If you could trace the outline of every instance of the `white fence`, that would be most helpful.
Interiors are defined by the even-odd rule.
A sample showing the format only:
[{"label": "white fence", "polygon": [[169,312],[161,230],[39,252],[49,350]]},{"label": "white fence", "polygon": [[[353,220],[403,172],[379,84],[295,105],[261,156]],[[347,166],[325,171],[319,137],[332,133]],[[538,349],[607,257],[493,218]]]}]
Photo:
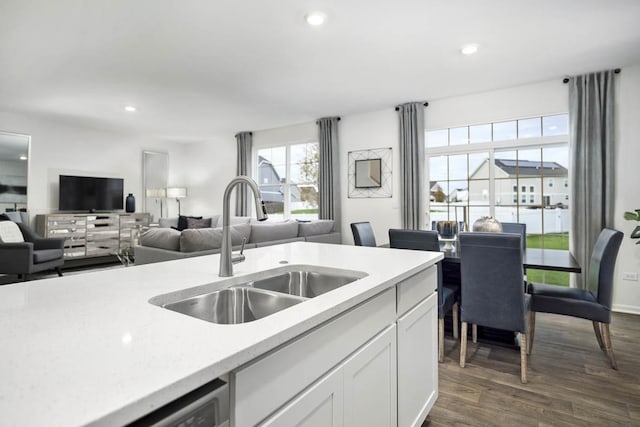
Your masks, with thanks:
[{"label": "white fence", "polygon": [[[550,209],[519,209],[519,219],[517,213],[513,207],[507,207],[495,206],[495,217],[502,222],[516,222],[525,223],[527,227],[527,234],[542,234],[544,225],[544,233],[565,233],[569,232],[569,210],[560,208]],[[467,224],[470,229],[474,221],[483,215],[489,215],[489,208],[486,206],[486,212],[481,212],[485,209],[472,208],[472,216]],[[447,218],[447,212],[431,212],[429,216],[431,221],[446,220],[455,218]],[[458,207],[459,213],[458,220],[463,220],[462,209]]]}]

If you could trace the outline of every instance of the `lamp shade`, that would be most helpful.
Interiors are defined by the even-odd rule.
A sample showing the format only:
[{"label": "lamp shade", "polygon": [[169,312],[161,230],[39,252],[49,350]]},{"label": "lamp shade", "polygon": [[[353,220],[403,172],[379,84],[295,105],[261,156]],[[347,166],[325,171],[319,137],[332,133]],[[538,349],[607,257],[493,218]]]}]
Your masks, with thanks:
[{"label": "lamp shade", "polygon": [[158,188],[156,189],[146,189],[146,197],[160,198],[164,198],[167,197],[166,193],[166,189],[162,188]]},{"label": "lamp shade", "polygon": [[183,187],[174,187],[172,188],[167,188],[167,197],[170,198],[175,198],[177,199],[182,198],[186,198],[187,196],[187,189]]}]

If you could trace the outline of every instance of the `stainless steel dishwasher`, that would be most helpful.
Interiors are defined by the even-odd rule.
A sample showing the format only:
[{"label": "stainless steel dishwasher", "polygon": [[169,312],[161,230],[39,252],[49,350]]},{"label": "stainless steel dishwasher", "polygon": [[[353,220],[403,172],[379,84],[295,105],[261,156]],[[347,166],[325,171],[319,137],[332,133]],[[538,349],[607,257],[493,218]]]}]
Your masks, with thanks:
[{"label": "stainless steel dishwasher", "polygon": [[229,427],[229,391],[227,383],[218,378],[185,395],[169,403],[147,415],[130,424],[129,427],[140,427],[144,426],[155,427]]}]

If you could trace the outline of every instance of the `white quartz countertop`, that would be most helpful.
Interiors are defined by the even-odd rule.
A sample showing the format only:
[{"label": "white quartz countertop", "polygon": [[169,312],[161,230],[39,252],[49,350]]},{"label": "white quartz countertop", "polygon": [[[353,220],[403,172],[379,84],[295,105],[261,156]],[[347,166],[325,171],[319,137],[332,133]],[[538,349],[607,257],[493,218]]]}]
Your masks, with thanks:
[{"label": "white quartz countertop", "polygon": [[122,425],[132,421],[247,362],[426,268],[442,258],[440,253],[300,242],[287,244],[247,250],[245,262],[234,266],[234,282],[243,275],[282,267],[281,260],[291,264],[314,265],[367,272],[367,277],[254,322],[235,325],[220,325],[207,322],[150,304],[148,300],[154,296],[209,283],[230,280],[218,277],[219,254],[160,263],[87,273],[10,285],[0,286],[0,425],[49,426]]}]

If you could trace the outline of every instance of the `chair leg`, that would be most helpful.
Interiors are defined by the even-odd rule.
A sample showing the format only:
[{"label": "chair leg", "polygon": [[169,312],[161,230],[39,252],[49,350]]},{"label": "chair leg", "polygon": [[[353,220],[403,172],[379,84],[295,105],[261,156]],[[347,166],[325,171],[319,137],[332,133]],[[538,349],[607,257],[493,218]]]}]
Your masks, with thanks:
[{"label": "chair leg", "polygon": [[536,316],[534,311],[530,311],[529,314],[529,329],[527,347],[527,354],[531,354],[535,332],[535,320]]},{"label": "chair leg", "polygon": [[472,324],[472,341],[473,343],[477,343],[477,324]]},{"label": "chair leg", "polygon": [[459,305],[460,304],[456,303],[453,306],[452,311],[453,331],[453,335],[454,339],[458,339],[459,338],[458,327],[459,320],[458,319],[458,313]]},{"label": "chair leg", "polygon": [[60,267],[56,267],[55,269],[59,277],[62,277],[63,275],[62,271],[61,271]]},{"label": "chair leg", "polygon": [[609,323],[601,323],[602,333],[607,355],[608,355],[612,368],[616,370],[618,369],[613,350],[611,340],[609,327]]},{"label": "chair leg", "polygon": [[463,321],[462,323],[461,321],[461,335],[460,340],[461,338],[460,355],[460,367],[464,368],[465,366],[466,358],[467,340],[467,323]]},{"label": "chair leg", "polygon": [[594,331],[599,345],[601,350],[606,353],[606,349],[605,344],[604,344],[599,322],[594,321],[592,322]]},{"label": "chair leg", "polygon": [[526,333],[522,333],[521,336],[520,348],[521,364],[521,382],[524,384],[528,382],[527,377],[527,343],[528,337]]}]

